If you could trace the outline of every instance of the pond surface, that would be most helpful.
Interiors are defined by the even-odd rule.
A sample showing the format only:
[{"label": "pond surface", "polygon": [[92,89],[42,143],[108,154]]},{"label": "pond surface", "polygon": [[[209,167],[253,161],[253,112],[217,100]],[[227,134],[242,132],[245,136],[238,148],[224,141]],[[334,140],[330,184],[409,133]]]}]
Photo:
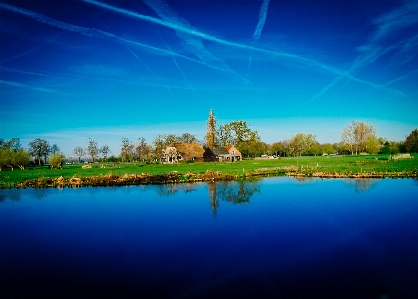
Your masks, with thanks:
[{"label": "pond surface", "polygon": [[0,190],[0,298],[258,298],[418,298],[418,181],[411,179],[358,180],[342,180],[300,179],[280,177],[247,182],[231,182],[171,185],[100,188],[28,189]]}]

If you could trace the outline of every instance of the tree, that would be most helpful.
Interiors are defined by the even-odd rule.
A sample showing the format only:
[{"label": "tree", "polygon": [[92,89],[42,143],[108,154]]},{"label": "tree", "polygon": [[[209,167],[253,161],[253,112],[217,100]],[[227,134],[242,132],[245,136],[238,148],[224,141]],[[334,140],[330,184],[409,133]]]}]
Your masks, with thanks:
[{"label": "tree", "polygon": [[100,148],[100,152],[103,156],[106,163],[107,161],[107,157],[110,152],[111,154],[111,150],[110,150],[109,146],[105,145]]},{"label": "tree", "polygon": [[333,145],[329,143],[327,143],[322,146],[322,152],[323,154],[327,154],[328,155],[333,154],[335,153],[335,149]]},{"label": "tree", "polygon": [[320,144],[317,142],[313,142],[308,148],[306,151],[307,154],[310,155],[316,156],[318,155],[322,155],[323,151]]},{"label": "tree", "polygon": [[276,142],[272,144],[271,143],[269,150],[272,153],[277,156],[284,156],[285,152],[285,149],[284,142]]},{"label": "tree", "polygon": [[51,153],[54,154],[60,152],[60,150],[58,146],[56,145],[58,144],[53,144],[51,147]]},{"label": "tree", "polygon": [[92,161],[94,164],[96,158],[100,152],[99,150],[97,141],[94,140],[90,138],[89,139],[88,147],[86,149],[87,153],[92,157]]},{"label": "tree", "polygon": [[417,153],[418,151],[418,129],[414,129],[406,138],[405,143],[405,147],[407,152],[412,153]]},{"label": "tree", "polygon": [[135,145],[127,138],[122,138],[121,151],[121,156],[123,161],[131,161],[133,158],[135,154]]},{"label": "tree", "polygon": [[78,146],[75,149],[74,147],[73,154],[76,155],[78,158],[78,163],[80,163],[81,159],[81,157],[85,155],[86,153],[84,149],[82,147]]},{"label": "tree", "polygon": [[199,141],[195,136],[195,135],[188,133],[183,133],[181,136],[177,137],[177,139],[179,142],[186,143],[199,143]]},{"label": "tree", "polygon": [[50,162],[52,167],[61,168],[65,158],[64,154],[60,153],[61,152],[57,152],[53,154],[52,155],[50,158]]},{"label": "tree", "polygon": [[10,139],[5,141],[2,139],[0,139],[0,148],[9,149],[11,149],[16,152],[17,151],[20,149],[21,149],[20,140],[19,138],[12,138]]},{"label": "tree", "polygon": [[292,138],[288,141],[289,153],[294,156],[300,156],[306,152],[309,147],[313,144],[317,142],[316,140],[316,136],[311,134],[299,133],[295,134],[297,135],[292,136]]},{"label": "tree", "polygon": [[45,158],[44,162],[46,159],[50,152],[50,147],[48,142],[39,138],[38,138],[29,143],[29,154],[34,157],[39,159],[39,165],[41,165],[41,156]]},{"label": "tree", "polygon": [[12,149],[8,148],[0,148],[0,171],[5,167],[9,167],[13,169],[13,155],[14,153]]},{"label": "tree", "polygon": [[28,151],[24,149],[19,149],[18,151],[14,152],[13,159],[13,164],[17,166],[22,170],[24,170],[25,166],[29,164],[30,159],[30,155]]},{"label": "tree", "polygon": [[372,135],[370,135],[367,140],[365,146],[365,151],[369,154],[376,154],[379,152],[380,148],[379,140],[374,136]]},{"label": "tree", "polygon": [[139,159],[144,159],[145,155],[146,156],[148,160],[148,156],[150,153],[150,146],[148,145],[143,137],[141,137],[138,139],[138,143],[136,147],[135,148],[136,154]]},{"label": "tree", "polygon": [[343,129],[342,136],[341,134],[341,139],[343,143],[352,154],[358,154],[359,152],[366,151],[366,146],[369,138],[376,138],[376,130],[374,126],[370,124],[363,122],[354,122],[354,121]]},{"label": "tree", "polygon": [[209,116],[208,116],[206,137],[206,145],[207,147],[211,147],[215,146],[216,130],[216,119],[215,117],[212,109],[210,109]]}]

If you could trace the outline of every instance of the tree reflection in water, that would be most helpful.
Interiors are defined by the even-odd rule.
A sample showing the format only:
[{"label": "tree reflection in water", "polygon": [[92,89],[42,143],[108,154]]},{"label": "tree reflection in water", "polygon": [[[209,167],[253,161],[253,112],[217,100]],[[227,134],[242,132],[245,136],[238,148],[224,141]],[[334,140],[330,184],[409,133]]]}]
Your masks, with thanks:
[{"label": "tree reflection in water", "polygon": [[18,189],[1,189],[0,192],[0,202],[2,202],[6,200],[6,199],[10,199],[12,201],[16,202],[20,201],[21,195],[20,197],[20,193]]},{"label": "tree reflection in water", "polygon": [[364,178],[360,179],[345,179],[344,182],[352,189],[357,193],[359,192],[363,192],[367,191],[371,188],[377,183],[378,179],[369,179]]},{"label": "tree reflection in water", "polygon": [[217,215],[217,210],[219,206],[219,200],[222,200],[230,202],[234,204],[249,204],[251,197],[255,194],[259,194],[260,190],[259,181],[253,180],[255,181],[247,181],[219,182],[207,182],[208,187],[209,199],[212,210],[213,215]]},{"label": "tree reflection in water", "polygon": [[180,191],[187,193],[192,192],[197,190],[199,185],[197,184],[164,184],[162,185],[157,185],[157,193],[161,196],[170,196]]}]

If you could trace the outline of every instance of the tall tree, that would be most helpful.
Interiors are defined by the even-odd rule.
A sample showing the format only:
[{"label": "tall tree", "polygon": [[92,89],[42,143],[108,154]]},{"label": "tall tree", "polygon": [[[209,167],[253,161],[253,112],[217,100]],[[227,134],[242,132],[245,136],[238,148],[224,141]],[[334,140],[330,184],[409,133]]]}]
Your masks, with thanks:
[{"label": "tall tree", "polygon": [[215,146],[216,130],[216,119],[215,117],[212,109],[210,109],[207,124],[206,141],[206,145],[207,147],[211,147]]},{"label": "tall tree", "polygon": [[85,155],[86,153],[84,149],[82,147],[78,146],[75,149],[74,147],[73,154],[76,155],[78,158],[78,163],[80,163],[81,159],[81,157]]},{"label": "tall tree", "polygon": [[406,138],[405,143],[406,151],[412,153],[417,153],[418,151],[418,129],[414,129]]},{"label": "tall tree", "polygon": [[94,163],[97,156],[99,155],[100,151],[98,147],[98,144],[96,140],[89,138],[88,148],[87,146],[86,150],[87,152],[92,158],[92,162]]},{"label": "tall tree", "polygon": [[44,157],[45,159],[44,161],[46,162],[46,159],[49,154],[50,152],[50,148],[49,143],[45,140],[38,138],[28,143],[30,144],[29,145],[29,151],[30,155],[36,158],[39,158],[39,165],[41,165],[41,157]]}]

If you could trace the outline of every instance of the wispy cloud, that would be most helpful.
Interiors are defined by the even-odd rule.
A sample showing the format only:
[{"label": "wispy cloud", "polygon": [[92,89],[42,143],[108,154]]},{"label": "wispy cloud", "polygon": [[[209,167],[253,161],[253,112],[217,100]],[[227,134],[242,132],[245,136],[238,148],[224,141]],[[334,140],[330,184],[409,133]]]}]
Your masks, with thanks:
[{"label": "wispy cloud", "polygon": [[188,85],[193,92],[200,98],[200,97],[197,93],[196,91],[190,83],[189,81],[180,67],[177,62],[175,56],[172,56],[174,62],[177,68],[182,75]]},{"label": "wispy cloud", "polygon": [[264,26],[266,20],[268,7],[270,0],[263,0],[263,3],[260,9],[259,16],[259,21],[253,35],[253,39],[256,41],[258,41],[261,35],[262,30]]},{"label": "wispy cloud", "polygon": [[156,76],[156,75],[150,68],[145,65],[142,61],[132,50],[125,46],[126,49],[139,61],[141,65],[147,69],[152,75],[155,78],[171,93],[170,89],[166,86],[160,78]]},{"label": "wispy cloud", "polygon": [[38,91],[52,93],[63,95],[68,95],[68,94],[55,90],[47,88],[36,86],[29,85],[11,81],[0,80],[0,84],[3,84],[15,87],[24,88]]},{"label": "wispy cloud", "polygon": [[[380,16],[372,21],[377,27],[376,31],[372,33],[368,40],[365,44],[358,47],[360,54],[355,59],[350,69],[341,74],[325,87],[311,99],[307,102],[317,99],[325,93],[342,79],[345,78],[349,78],[354,71],[373,63],[381,57],[395,50],[402,49],[414,43],[416,36],[407,39],[400,42],[384,45],[386,39],[396,33],[410,26],[418,23],[418,1],[410,1],[398,8]],[[388,84],[378,85],[380,84],[374,84],[376,88],[385,89]],[[392,90],[388,90],[395,94],[404,96],[404,94],[398,91]]]},{"label": "wispy cloud", "polygon": [[[176,35],[186,43],[186,50],[188,50],[197,57],[204,63],[210,65],[214,65],[219,67],[236,76],[241,79],[247,80],[237,73],[232,70],[224,61],[219,58],[215,56],[209,51],[205,47],[201,39],[190,35],[180,31],[176,30]],[[177,12],[172,9],[165,1],[157,0],[143,0],[147,5],[156,12],[159,17],[166,21],[174,24],[178,24],[192,31],[197,31],[197,29],[193,26],[185,19],[178,16]]]},{"label": "wispy cloud", "polygon": [[[266,20],[267,14],[268,5],[270,0],[263,0],[262,6],[261,6],[259,14],[259,20],[257,26],[253,35],[253,41],[256,42],[258,41],[261,35],[262,30],[264,26]],[[249,74],[252,62],[252,55],[250,55],[248,65],[248,69],[247,76],[248,78]]]},{"label": "wispy cloud", "polygon": [[354,76],[345,72],[316,60],[299,55],[283,51],[275,50],[269,50],[254,46],[230,41],[213,36],[197,30],[191,29],[180,24],[167,21],[147,16],[128,10],[120,8],[93,0],[82,0],[85,2],[93,4],[103,8],[118,12],[123,14],[149,22],[151,22],[178,31],[198,37],[202,39],[223,45],[239,49],[251,51],[275,57],[291,59],[300,63],[335,74],[372,87],[386,90],[401,94],[400,92],[392,89],[390,89],[378,84],[357,78]]},{"label": "wispy cloud", "polygon": [[80,34],[84,36],[106,40],[115,43],[140,48],[158,55],[167,56],[175,56],[215,69],[222,71],[230,71],[217,66],[207,64],[199,60],[170,51],[134,41],[122,38],[108,32],[93,28],[87,28],[78,26],[63,22],[35,12],[25,9],[8,4],[0,2],[0,8],[6,9],[26,16],[46,25],[68,31]]}]

